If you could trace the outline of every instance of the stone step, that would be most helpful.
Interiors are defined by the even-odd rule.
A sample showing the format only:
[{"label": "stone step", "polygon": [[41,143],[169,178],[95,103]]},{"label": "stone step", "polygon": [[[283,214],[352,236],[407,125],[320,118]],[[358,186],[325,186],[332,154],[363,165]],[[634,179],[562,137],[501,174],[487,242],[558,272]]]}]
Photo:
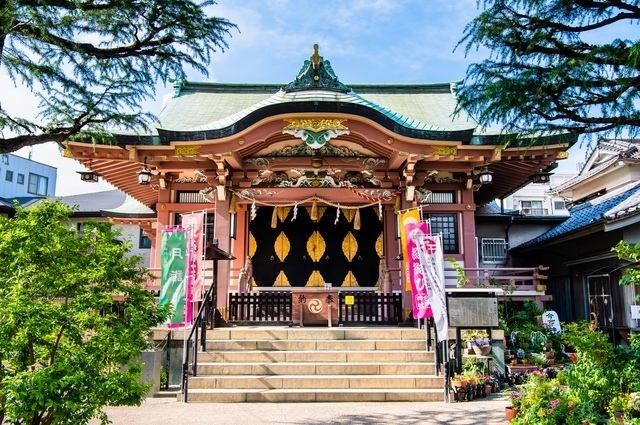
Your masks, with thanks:
[{"label": "stone step", "polygon": [[222,362],[251,363],[262,362],[266,363],[325,362],[370,362],[374,361],[380,363],[393,362],[434,362],[434,353],[425,351],[390,351],[386,350],[366,351],[279,351],[263,350],[261,351],[227,351],[198,353],[198,363],[215,363]]},{"label": "stone step", "polygon": [[[213,390],[207,389],[188,389],[188,402],[228,403],[235,402],[386,402],[427,402],[444,401],[443,388],[439,389],[266,389],[230,389],[226,390],[222,389]],[[181,400],[181,393],[177,398]]]},{"label": "stone step", "polygon": [[204,376],[192,377],[189,381],[189,389],[329,389],[435,389],[443,387],[443,378],[426,375],[362,375],[358,376],[332,375],[317,376],[313,375],[267,375],[258,377],[242,375],[230,376]]},{"label": "stone step", "polygon": [[329,362],[301,363],[227,363],[202,363],[198,362],[198,376],[215,375],[254,375],[258,376],[267,375],[362,375],[432,375],[436,372],[434,362],[392,363],[369,362],[361,363],[333,363]]},{"label": "stone step", "polygon": [[[372,339],[383,340],[425,340],[425,331],[414,328],[380,327],[372,328],[315,328],[311,327],[303,328],[295,327],[291,328],[285,327],[278,328],[270,327],[232,327],[230,328],[218,328],[207,331],[207,340],[315,340],[368,340]],[[182,339],[181,331],[173,331],[173,339]]]},{"label": "stone step", "polygon": [[426,350],[425,342],[418,340],[392,340],[388,339],[382,340],[296,340],[289,339],[285,340],[246,340],[207,340],[207,351],[229,351],[252,350],[295,351],[310,351],[314,350],[327,351],[337,351],[342,350],[351,351],[356,350],[360,351],[365,350],[399,350],[403,351],[414,350]]}]

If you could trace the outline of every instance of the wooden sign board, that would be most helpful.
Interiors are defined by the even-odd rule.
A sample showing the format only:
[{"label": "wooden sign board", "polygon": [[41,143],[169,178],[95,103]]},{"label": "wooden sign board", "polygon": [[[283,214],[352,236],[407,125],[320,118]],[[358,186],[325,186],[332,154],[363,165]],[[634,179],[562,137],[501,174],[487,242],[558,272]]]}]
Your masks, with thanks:
[{"label": "wooden sign board", "polygon": [[484,326],[489,327],[498,327],[498,321],[497,298],[449,298],[449,326],[454,327],[480,327]]}]

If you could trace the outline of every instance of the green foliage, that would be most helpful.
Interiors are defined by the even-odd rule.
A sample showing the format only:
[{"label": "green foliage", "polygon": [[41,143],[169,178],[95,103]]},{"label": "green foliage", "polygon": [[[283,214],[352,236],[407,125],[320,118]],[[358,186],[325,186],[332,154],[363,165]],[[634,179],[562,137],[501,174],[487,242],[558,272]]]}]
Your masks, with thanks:
[{"label": "green foliage", "polygon": [[105,421],[100,409],[106,405],[138,405],[143,399],[149,386],[139,383],[141,364],[133,362],[148,345],[147,338],[149,330],[167,317],[167,311],[157,307],[151,294],[143,289],[142,285],[149,273],[137,267],[141,257],[126,257],[131,248],[130,243],[116,243],[117,234],[108,223],[87,224],[81,236],[67,220],[73,210],[60,203],[44,201],[29,210],[17,206],[15,219],[0,218],[0,311],[0,423],[44,425],[49,424],[73,425],[86,423],[95,416]]},{"label": "green foliage", "polygon": [[0,139],[0,153],[10,152],[25,146],[52,141],[61,142],[74,137],[109,142],[108,128],[143,129],[153,117],[140,112],[140,103],[154,96],[156,83],[170,78],[185,79],[185,68],[192,68],[206,75],[213,54],[228,47],[225,38],[236,26],[224,19],[208,16],[205,10],[216,2],[208,0],[162,0],[140,1],[118,0],[100,2],[5,0],[0,7],[0,65],[13,81],[31,89],[40,99],[39,114],[46,124],[39,124],[27,118],[12,116],[9,111],[0,108],[0,128],[12,131],[16,136]]},{"label": "green foliage", "polygon": [[561,388],[557,380],[550,380],[542,374],[531,374],[526,383],[520,388],[520,412],[516,418],[512,423],[518,425],[555,425],[559,423],[568,424],[581,424],[586,416],[580,413],[582,401],[565,389]]},{"label": "green foliage", "polygon": [[549,379],[540,373],[531,374],[527,383],[521,387],[521,412],[514,424],[528,424],[585,423],[596,423],[611,415],[616,411],[621,410],[628,414],[630,421],[625,423],[633,423],[632,407],[633,393],[628,393],[636,388],[640,379],[638,372],[640,353],[640,340],[634,335],[630,349],[614,347],[603,333],[589,330],[589,322],[564,324],[563,343],[567,344],[576,354],[571,363],[559,371],[556,379]]},{"label": "green foliage", "polygon": [[[618,243],[612,250],[615,251],[619,259],[626,259],[635,262],[640,262],[640,243],[638,244],[632,245],[623,240]],[[640,270],[635,268],[627,268],[619,283],[621,285],[640,285]],[[640,301],[640,295],[638,295],[636,300]]]},{"label": "green foliage", "polygon": [[[531,133],[543,130],[567,130],[572,133],[627,132],[632,136],[640,133],[640,112],[638,108],[640,93],[636,88],[640,77],[640,38],[622,39],[616,37],[640,20],[640,6],[636,0],[615,2],[560,0],[483,0],[483,11],[466,27],[459,45],[464,45],[467,53],[473,49],[485,48],[490,50],[491,58],[469,66],[464,83],[457,92],[461,108],[467,110],[483,125],[501,124],[506,130]],[[505,144],[519,141],[506,139]],[[608,36],[602,43],[595,41]]]}]

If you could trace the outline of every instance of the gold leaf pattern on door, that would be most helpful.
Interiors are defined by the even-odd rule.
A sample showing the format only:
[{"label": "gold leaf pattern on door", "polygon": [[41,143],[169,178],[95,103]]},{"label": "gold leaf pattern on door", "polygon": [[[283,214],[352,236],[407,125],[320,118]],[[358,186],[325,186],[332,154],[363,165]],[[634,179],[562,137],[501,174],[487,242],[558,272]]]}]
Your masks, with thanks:
[{"label": "gold leaf pattern on door", "polygon": [[275,287],[289,287],[291,286],[289,281],[284,271],[280,271],[273,285]]},{"label": "gold leaf pattern on door", "polygon": [[341,209],[341,212],[345,218],[349,223],[353,222],[353,220],[355,216],[356,210],[354,209]]},{"label": "gold leaf pattern on door", "polygon": [[383,233],[381,232],[376,241],[375,246],[376,252],[379,258],[382,258],[384,254],[383,245]]},{"label": "gold leaf pattern on door", "polygon": [[[317,207],[317,219],[313,221],[315,221],[317,222],[321,220],[327,208],[328,207]],[[306,207],[309,216],[311,216],[311,208],[313,207]]]},{"label": "gold leaf pattern on door", "polygon": [[314,270],[310,276],[307,282],[306,286],[309,287],[324,287],[325,283],[324,279],[320,272],[318,270]]},{"label": "gold leaf pattern on door", "polygon": [[276,239],[274,245],[274,249],[277,256],[282,263],[289,253],[290,249],[290,242],[286,235],[282,231]]},{"label": "gold leaf pattern on door", "polygon": [[314,262],[318,262],[322,257],[326,249],[326,243],[323,237],[318,231],[314,231],[310,236],[307,242],[307,252],[310,257]]},{"label": "gold leaf pattern on door", "polygon": [[275,207],[277,212],[277,215],[280,221],[283,222],[285,221],[291,210],[291,207]]},{"label": "gold leaf pattern on door", "polygon": [[355,256],[358,248],[358,244],[356,239],[351,232],[348,232],[344,239],[343,238],[342,247],[343,253],[347,259],[351,262]]},{"label": "gold leaf pattern on door", "polygon": [[360,285],[357,282],[357,280],[351,271],[349,271],[343,282],[341,286],[346,287],[356,287]]},{"label": "gold leaf pattern on door", "polygon": [[253,258],[256,252],[257,248],[257,243],[255,238],[253,234],[251,233],[249,233],[249,257]]}]

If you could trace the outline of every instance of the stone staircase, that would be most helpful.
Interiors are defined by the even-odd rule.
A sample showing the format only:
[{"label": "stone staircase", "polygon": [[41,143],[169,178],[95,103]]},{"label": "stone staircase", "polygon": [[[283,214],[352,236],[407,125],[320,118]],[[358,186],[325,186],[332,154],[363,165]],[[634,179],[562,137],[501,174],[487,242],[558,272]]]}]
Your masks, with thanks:
[{"label": "stone staircase", "polygon": [[216,329],[207,333],[207,353],[198,353],[198,376],[188,378],[188,402],[324,402],[357,401],[443,401],[443,377],[434,375],[434,353],[426,351],[424,330],[409,328],[293,328],[237,327]]}]

